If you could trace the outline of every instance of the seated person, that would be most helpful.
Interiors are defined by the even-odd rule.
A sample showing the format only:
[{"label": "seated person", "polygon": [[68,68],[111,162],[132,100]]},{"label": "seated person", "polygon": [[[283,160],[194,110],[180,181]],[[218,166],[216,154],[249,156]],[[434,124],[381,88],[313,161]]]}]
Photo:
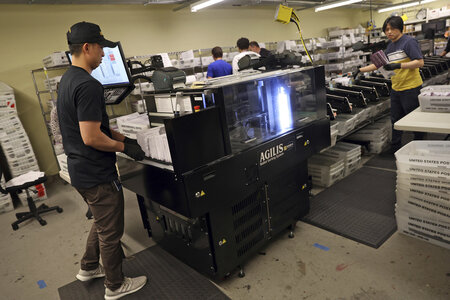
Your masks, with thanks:
[{"label": "seated person", "polygon": [[223,53],[222,48],[217,46],[213,48],[211,52],[214,60],[214,62],[209,65],[207,71],[207,77],[208,79],[213,78],[230,75],[232,74],[232,68],[230,64],[223,60],[222,61]]},{"label": "seated person", "polygon": [[232,62],[233,74],[238,74],[239,72],[239,68],[238,63],[240,59],[249,54],[250,58],[258,58],[261,56],[253,51],[249,51],[249,40],[246,38],[241,37],[243,38],[238,39],[237,44],[238,49],[240,53],[234,57]]},{"label": "seated person", "polygon": [[272,53],[268,50],[265,48],[260,48],[259,44],[255,41],[251,41],[249,44],[249,50],[259,54],[262,58],[264,58],[270,56]]}]

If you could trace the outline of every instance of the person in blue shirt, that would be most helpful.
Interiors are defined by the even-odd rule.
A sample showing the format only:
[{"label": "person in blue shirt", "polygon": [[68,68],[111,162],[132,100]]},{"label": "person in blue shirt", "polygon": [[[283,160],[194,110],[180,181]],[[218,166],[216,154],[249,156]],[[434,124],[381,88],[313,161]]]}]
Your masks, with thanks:
[{"label": "person in blue shirt", "polygon": [[213,78],[230,75],[232,74],[232,66],[228,63],[226,61],[222,60],[223,54],[222,48],[217,46],[213,48],[211,52],[214,60],[214,62],[209,65],[207,71],[207,78]]}]

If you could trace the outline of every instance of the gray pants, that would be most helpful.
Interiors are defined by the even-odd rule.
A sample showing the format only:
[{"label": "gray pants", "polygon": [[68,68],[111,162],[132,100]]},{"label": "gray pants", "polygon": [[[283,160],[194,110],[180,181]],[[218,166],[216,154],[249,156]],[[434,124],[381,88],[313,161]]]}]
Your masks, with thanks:
[{"label": "gray pants", "polygon": [[120,287],[123,281],[122,265],[123,253],[120,240],[124,231],[124,198],[122,189],[118,190],[113,183],[106,183],[87,189],[77,189],[89,206],[94,218],[94,222],[88,236],[85,253],[81,261],[81,269],[87,271],[96,269],[98,267],[100,255],[102,260],[106,275],[105,286],[112,290],[115,290]]}]

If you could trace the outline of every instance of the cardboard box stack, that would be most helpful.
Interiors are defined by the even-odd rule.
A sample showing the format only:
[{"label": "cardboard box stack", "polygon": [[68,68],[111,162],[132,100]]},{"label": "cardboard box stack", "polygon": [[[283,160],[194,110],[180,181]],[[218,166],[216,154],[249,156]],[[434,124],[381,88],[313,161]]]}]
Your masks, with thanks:
[{"label": "cardboard box stack", "polygon": [[44,79],[44,85],[47,90],[49,90],[56,91],[59,83],[61,81],[62,77],[62,75],[58,76],[52,77],[47,80],[48,79]]},{"label": "cardboard box stack", "polygon": [[69,177],[67,161],[67,155],[64,153],[57,155],[57,159],[60,167],[60,172],[63,172],[63,175],[67,175],[65,176]]},{"label": "cardboard box stack", "polygon": [[63,51],[59,51],[61,52],[55,52],[43,58],[43,63],[45,67],[53,67],[69,65],[69,62],[65,52]]},{"label": "cardboard box stack", "polygon": [[391,138],[391,128],[389,124],[383,120],[367,126],[359,130],[355,133],[350,135],[347,139],[354,141],[365,141],[369,142],[369,153],[380,153],[387,147],[390,142]]},{"label": "cardboard box stack", "polygon": [[404,234],[450,249],[450,141],[413,141],[402,148],[395,153],[397,161],[396,216],[398,231]]},{"label": "cardboard box stack", "polygon": [[321,153],[321,155],[329,157],[335,160],[344,160],[344,177],[345,177],[357,170],[361,164],[361,156],[362,152],[361,150],[361,146],[356,144],[342,142],[338,142],[335,146]]},{"label": "cardboard box stack", "polygon": [[[6,194],[0,193],[0,214],[14,210],[14,208],[12,200],[10,195],[8,194]],[[0,180],[0,183],[3,188],[5,188],[5,181],[3,175]]]},{"label": "cardboard box stack", "polygon": [[344,177],[345,166],[344,159],[340,158],[335,158],[329,157],[321,154],[317,154],[308,159],[308,173],[312,178],[312,182],[314,186],[328,187]]},{"label": "cardboard box stack", "polygon": [[[13,89],[0,81],[0,145],[5,156],[10,175],[13,177],[17,177],[30,171],[39,171],[39,167],[29,139],[17,114]],[[29,189],[35,192],[31,193],[36,201],[46,199],[47,196],[44,184],[41,184],[37,186]],[[26,192],[18,193],[19,198],[24,205],[27,205]],[[14,106],[10,104],[14,102]]]}]

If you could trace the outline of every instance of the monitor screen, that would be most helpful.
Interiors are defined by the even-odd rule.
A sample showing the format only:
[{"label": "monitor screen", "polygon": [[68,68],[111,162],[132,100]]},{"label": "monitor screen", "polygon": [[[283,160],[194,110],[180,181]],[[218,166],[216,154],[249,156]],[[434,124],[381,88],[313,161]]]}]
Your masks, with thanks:
[{"label": "monitor screen", "polygon": [[[130,79],[121,47],[120,42],[118,42],[115,48],[103,47],[104,55],[101,64],[97,68],[92,71],[91,75],[100,82],[103,86],[107,87],[109,86],[125,84],[125,85],[130,83]],[[72,61],[72,57],[68,51],[67,54],[70,64]]]},{"label": "monitor screen", "polygon": [[436,27],[436,32],[443,33],[446,31],[446,20],[444,19],[442,20],[435,21]]}]

